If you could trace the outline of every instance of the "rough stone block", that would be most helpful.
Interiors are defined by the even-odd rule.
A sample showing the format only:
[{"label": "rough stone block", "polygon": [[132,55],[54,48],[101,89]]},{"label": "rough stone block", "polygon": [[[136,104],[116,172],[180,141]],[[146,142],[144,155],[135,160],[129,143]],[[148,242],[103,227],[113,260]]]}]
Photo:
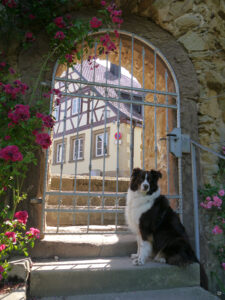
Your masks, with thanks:
[{"label": "rough stone block", "polygon": [[11,268],[12,268],[8,274],[9,277],[13,278],[15,277],[26,282],[28,278],[29,274],[31,270],[32,263],[30,258],[25,258],[18,257],[14,258],[9,261]]}]

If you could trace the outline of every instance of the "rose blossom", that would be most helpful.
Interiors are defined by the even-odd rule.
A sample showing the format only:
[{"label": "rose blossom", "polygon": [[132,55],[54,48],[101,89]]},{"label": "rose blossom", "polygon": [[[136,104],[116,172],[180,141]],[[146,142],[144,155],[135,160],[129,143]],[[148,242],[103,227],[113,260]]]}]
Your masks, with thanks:
[{"label": "rose blossom", "polygon": [[225,191],[223,189],[218,192],[219,196],[224,196],[225,195]]},{"label": "rose blossom", "polygon": [[63,40],[65,38],[65,34],[61,31],[59,31],[55,34],[54,38],[56,39]]},{"label": "rose blossom", "polygon": [[42,119],[44,126],[48,128],[53,128],[55,122],[51,116],[49,115],[45,115],[47,116],[43,116]]},{"label": "rose blossom", "polygon": [[4,250],[6,247],[6,245],[5,244],[1,244],[0,247],[0,252]]},{"label": "rose blossom", "polygon": [[213,234],[218,235],[216,234],[221,234],[223,231],[217,224],[212,231]]},{"label": "rose blossom", "polygon": [[39,230],[35,228],[30,228],[30,230],[26,232],[26,235],[30,236],[28,237],[31,238],[35,237],[39,239],[40,237],[40,230]]},{"label": "rose blossom", "polygon": [[225,270],[225,263],[224,262],[221,264],[224,270]]},{"label": "rose blossom", "polygon": [[16,124],[20,121],[25,121],[29,119],[30,118],[29,105],[27,105],[17,104],[14,109],[14,110],[9,112],[8,114],[8,118],[12,120],[12,122]]},{"label": "rose blossom", "polygon": [[12,239],[12,242],[15,243],[16,243],[16,236],[15,232],[6,232],[5,235],[6,236],[10,239]]},{"label": "rose blossom", "polygon": [[19,211],[15,213],[14,218],[18,220],[20,223],[25,224],[27,223],[28,215],[27,211]]},{"label": "rose blossom", "polygon": [[213,205],[217,207],[220,207],[222,204],[222,200],[217,196],[213,196]]},{"label": "rose blossom", "polygon": [[1,158],[7,161],[10,160],[14,162],[17,161],[22,161],[23,159],[23,155],[19,152],[19,148],[18,147],[14,145],[9,145],[11,146],[8,146],[0,150],[0,158]]},{"label": "rose blossom", "polygon": [[17,5],[15,1],[13,0],[3,0],[2,3],[4,6],[8,6],[10,8],[15,8]]},{"label": "rose blossom", "polygon": [[64,18],[60,16],[60,17],[55,18],[54,21],[55,25],[60,28],[64,28],[65,27],[65,23],[63,19]]},{"label": "rose blossom", "polygon": [[31,42],[35,40],[35,37],[34,37],[32,32],[26,32],[25,37],[25,38],[27,41],[31,41]]},{"label": "rose blossom", "polygon": [[36,140],[35,140],[37,144],[41,145],[43,149],[47,149],[51,144],[52,143],[51,140],[50,136],[46,133],[38,133],[40,134],[36,134]]},{"label": "rose blossom", "polygon": [[90,20],[90,24],[91,28],[98,28],[102,26],[102,21],[95,17],[94,17]]}]

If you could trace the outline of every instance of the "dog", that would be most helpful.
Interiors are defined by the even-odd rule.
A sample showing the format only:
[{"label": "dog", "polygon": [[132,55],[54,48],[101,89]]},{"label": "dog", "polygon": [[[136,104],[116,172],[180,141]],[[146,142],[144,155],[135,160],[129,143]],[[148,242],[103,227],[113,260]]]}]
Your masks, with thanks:
[{"label": "dog", "polygon": [[134,265],[144,265],[147,259],[150,258],[157,262],[180,266],[185,266],[192,263],[199,262],[191,246],[185,229],[180,220],[178,215],[172,209],[167,198],[163,195],[161,195],[158,185],[158,180],[163,177],[160,172],[155,170],[145,171],[138,168],[134,168],[132,173],[126,201],[125,216],[128,226],[137,237],[137,241],[138,249],[136,254],[132,254],[131,257]]}]

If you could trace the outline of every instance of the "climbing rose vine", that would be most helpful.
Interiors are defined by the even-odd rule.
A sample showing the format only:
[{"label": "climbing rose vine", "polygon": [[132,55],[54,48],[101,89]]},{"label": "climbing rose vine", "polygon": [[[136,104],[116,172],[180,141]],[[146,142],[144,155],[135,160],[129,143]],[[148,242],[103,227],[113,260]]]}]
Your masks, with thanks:
[{"label": "climbing rose vine", "polygon": [[[59,105],[62,97],[60,91],[56,89],[50,90],[40,85],[43,74],[51,60],[57,58],[60,63],[70,66],[87,54],[91,69],[97,67],[96,60],[98,55],[107,54],[117,50],[115,41],[119,36],[118,30],[123,22],[122,14],[113,1],[108,4],[105,0],[100,2],[100,9],[97,16],[93,16],[90,20],[84,20],[78,19],[67,13],[61,15],[60,11],[65,11],[68,5],[73,5],[75,10],[81,6],[82,1],[56,0],[0,0],[0,39],[6,36],[20,42],[17,49],[34,47],[40,33],[46,33],[49,43],[49,50],[40,69],[36,82],[33,86],[29,86],[20,79],[20,75],[7,63],[7,57],[0,51],[0,158],[0,196],[3,200],[6,195],[12,200],[12,205],[4,208],[4,201],[0,202],[0,216],[1,220],[0,235],[0,279],[5,278],[9,268],[8,261],[11,252],[19,251],[28,256],[27,245],[34,246],[34,240],[39,237],[39,230],[32,227],[26,231],[26,225],[29,214],[25,211],[15,211],[19,202],[26,199],[27,193],[23,189],[23,184],[31,164],[37,165],[37,161],[35,153],[49,148],[52,143],[50,132],[54,126],[55,122],[53,115],[49,114],[49,97],[55,96],[55,105]],[[103,28],[114,33],[105,33],[101,35],[90,35],[90,33],[96,33]],[[92,57],[87,53],[98,43],[97,53]]]},{"label": "climbing rose vine", "polygon": [[8,219],[9,209],[7,205],[0,213],[1,228],[0,231],[0,283],[2,279],[6,279],[8,272],[10,269],[9,259],[10,259],[15,251],[28,257],[28,247],[34,247],[34,241],[40,238],[40,231],[35,228],[26,229],[27,219],[28,221],[28,215],[27,211],[20,211],[16,212],[11,220]]}]

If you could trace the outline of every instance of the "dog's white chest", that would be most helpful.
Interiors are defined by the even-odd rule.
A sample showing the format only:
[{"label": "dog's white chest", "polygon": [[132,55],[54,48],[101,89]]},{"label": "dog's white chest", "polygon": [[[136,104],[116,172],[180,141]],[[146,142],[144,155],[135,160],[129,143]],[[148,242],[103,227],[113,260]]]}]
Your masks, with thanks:
[{"label": "dog's white chest", "polygon": [[127,197],[127,201],[125,211],[126,222],[133,233],[138,234],[139,232],[139,221],[142,214],[151,208],[153,204],[156,197],[155,193],[151,195],[144,195],[141,193],[137,191],[134,192],[129,189],[128,190]]}]

